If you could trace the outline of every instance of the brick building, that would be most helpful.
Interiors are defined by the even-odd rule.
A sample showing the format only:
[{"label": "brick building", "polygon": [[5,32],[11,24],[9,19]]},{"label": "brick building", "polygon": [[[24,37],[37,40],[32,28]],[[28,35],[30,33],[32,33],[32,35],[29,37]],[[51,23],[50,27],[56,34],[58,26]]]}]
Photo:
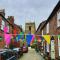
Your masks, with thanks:
[{"label": "brick building", "polygon": [[4,48],[5,47],[4,36],[4,26],[7,26],[8,28],[8,32],[6,33],[10,33],[10,25],[12,28],[12,24],[5,18],[5,13],[4,9],[2,10],[0,10],[0,45],[1,43],[0,48]]},{"label": "brick building", "polygon": [[46,21],[43,25],[41,28],[41,26],[39,27],[38,28],[36,32],[37,33],[39,29],[39,32],[42,32],[41,35],[44,34],[42,35],[47,34],[51,35],[51,44],[50,45],[46,44],[46,40],[44,43],[44,47],[43,45],[44,49],[44,53],[47,51],[45,50],[46,48],[48,52],[49,50],[49,57],[51,57],[51,59],[56,60],[58,60],[60,57],[60,46],[59,48],[60,44],[60,40],[57,35],[59,35],[60,33],[60,0],[55,7],[50,15]]},{"label": "brick building", "polygon": [[[15,47],[19,47],[21,45],[19,44],[21,43],[17,42],[14,41],[17,35],[21,33],[19,32],[22,32],[23,31],[21,27],[18,25],[14,23],[14,16],[8,16],[8,18],[7,18],[9,22],[14,26],[12,28],[10,25],[10,33],[13,34],[13,39],[11,41],[11,45],[13,45]],[[14,33],[14,31],[15,31],[15,32]]]},{"label": "brick building", "polygon": [[[7,26],[8,28],[8,32],[6,33],[11,34],[15,34],[13,33],[15,29],[17,32],[16,34],[20,34],[20,33],[22,30],[22,28],[14,23],[14,16],[8,16],[8,18],[5,18],[5,10],[3,9],[4,10],[0,10],[0,48],[4,48],[5,47],[4,34],[4,26]],[[14,36],[13,37],[14,39]],[[9,47],[9,46],[8,45],[8,47]]]}]

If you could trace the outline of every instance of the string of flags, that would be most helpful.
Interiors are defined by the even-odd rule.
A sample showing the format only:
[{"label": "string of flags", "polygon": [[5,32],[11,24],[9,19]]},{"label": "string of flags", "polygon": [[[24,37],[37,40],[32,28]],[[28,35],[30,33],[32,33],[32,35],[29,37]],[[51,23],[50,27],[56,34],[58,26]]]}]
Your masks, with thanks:
[{"label": "string of flags", "polygon": [[11,41],[13,35],[17,43],[20,39],[27,41],[28,44],[32,44],[34,42],[40,42],[45,40],[48,44],[50,44],[51,38],[51,36],[58,36],[59,40],[60,39],[60,35],[37,35],[31,34],[27,33],[29,34],[24,34],[24,32],[20,32],[20,35],[19,33],[18,35],[16,30],[14,30],[13,34],[9,34],[5,33],[8,32],[8,29],[5,25],[4,30],[4,38],[6,45],[9,45]]},{"label": "string of flags", "polygon": [[[35,35],[25,35],[23,36],[23,35],[18,35],[18,36],[16,36],[17,43],[21,39],[23,40],[26,40],[28,42],[28,44],[33,43],[36,38],[38,42],[41,42],[42,41],[45,40],[47,43],[50,44],[50,41],[51,41],[51,36],[49,35],[38,36],[38,38]],[[4,38],[7,45],[10,44],[11,38],[13,35],[12,34],[4,34]],[[60,39],[60,35],[58,35],[59,40]],[[25,38],[24,37],[25,36]],[[22,38],[23,37],[23,38]]]}]

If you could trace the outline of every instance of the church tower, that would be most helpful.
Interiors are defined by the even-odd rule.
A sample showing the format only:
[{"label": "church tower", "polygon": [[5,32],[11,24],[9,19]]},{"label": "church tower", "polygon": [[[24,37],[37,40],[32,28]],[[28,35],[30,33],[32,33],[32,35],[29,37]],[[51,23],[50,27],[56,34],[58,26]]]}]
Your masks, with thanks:
[{"label": "church tower", "polygon": [[30,34],[28,33],[32,34],[35,34],[36,29],[35,26],[35,22],[26,22],[25,25],[25,34]]}]

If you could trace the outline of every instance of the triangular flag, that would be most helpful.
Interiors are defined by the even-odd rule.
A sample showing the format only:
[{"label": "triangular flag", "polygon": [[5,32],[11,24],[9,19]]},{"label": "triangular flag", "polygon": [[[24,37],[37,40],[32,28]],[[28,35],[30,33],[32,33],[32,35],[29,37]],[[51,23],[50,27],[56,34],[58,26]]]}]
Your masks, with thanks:
[{"label": "triangular flag", "polygon": [[4,40],[3,39],[0,35],[0,41]]},{"label": "triangular flag", "polygon": [[30,43],[33,44],[35,39],[35,35],[32,35],[32,38]]},{"label": "triangular flag", "polygon": [[42,41],[39,35],[37,40],[39,41],[37,42],[41,42]]},{"label": "triangular flag", "polygon": [[60,39],[60,35],[58,35],[59,40]]},{"label": "triangular flag", "polygon": [[37,39],[35,37],[34,43],[37,43]]},{"label": "triangular flag", "polygon": [[6,26],[4,26],[4,33],[7,33],[8,31],[8,27]]},{"label": "triangular flag", "polygon": [[17,30],[15,28],[13,32],[14,36],[15,38],[17,34]]},{"label": "triangular flag", "polygon": [[11,40],[11,34],[4,34],[5,41],[6,45],[9,45]]},{"label": "triangular flag", "polygon": [[18,41],[21,39],[21,35],[19,35],[21,34],[17,35],[16,39],[17,37],[17,41]]},{"label": "triangular flag", "polygon": [[46,40],[49,45],[50,43],[50,35],[43,35],[44,39]]},{"label": "triangular flag", "polygon": [[28,45],[30,45],[30,43],[32,39],[33,35],[29,34],[27,35],[26,36],[26,40]]},{"label": "triangular flag", "polygon": [[24,39],[24,32],[20,32],[20,36],[21,38],[19,39]]}]

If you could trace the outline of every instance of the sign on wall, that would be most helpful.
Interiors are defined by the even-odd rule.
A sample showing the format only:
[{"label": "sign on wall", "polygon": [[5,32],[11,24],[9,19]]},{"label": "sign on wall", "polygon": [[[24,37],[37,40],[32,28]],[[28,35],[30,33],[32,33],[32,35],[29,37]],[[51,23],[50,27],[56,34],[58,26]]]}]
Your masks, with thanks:
[{"label": "sign on wall", "polygon": [[55,59],[55,47],[54,40],[51,40],[51,59]]}]

